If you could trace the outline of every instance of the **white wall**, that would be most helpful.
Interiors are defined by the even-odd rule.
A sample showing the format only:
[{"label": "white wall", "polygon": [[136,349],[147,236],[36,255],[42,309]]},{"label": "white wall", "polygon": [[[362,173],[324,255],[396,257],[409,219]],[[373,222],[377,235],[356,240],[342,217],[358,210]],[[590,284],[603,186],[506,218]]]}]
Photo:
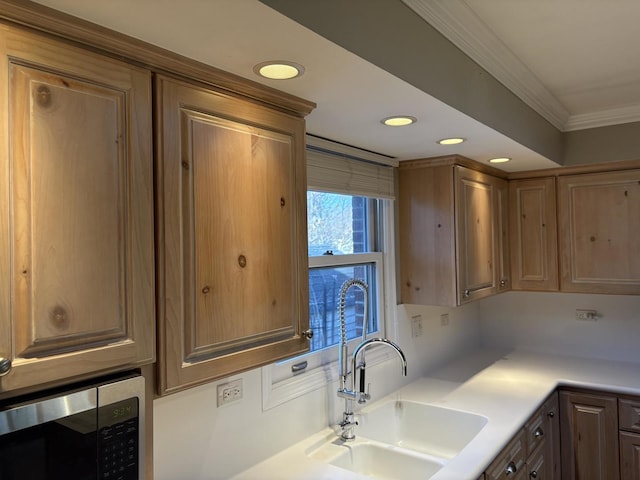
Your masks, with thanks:
[{"label": "white wall", "polygon": [[[202,386],[155,400],[154,405],[154,467],[156,480],[198,479],[225,479],[338,421],[344,404],[336,395],[336,384],[315,391],[263,412],[261,396],[262,390],[260,368],[232,377],[243,379],[244,398],[237,403],[216,408],[216,383]],[[389,333],[405,352],[408,362],[408,378],[400,376],[396,358],[368,369],[374,400],[383,396],[452,360],[461,352],[478,346],[480,334],[477,303],[454,309],[408,305],[397,306],[395,330]],[[422,316],[423,335],[416,338],[411,337],[411,316]],[[441,326],[440,313],[449,313],[449,325]]]},{"label": "white wall", "polygon": [[[640,335],[640,296],[519,292],[507,292],[478,302],[481,326],[481,342],[483,346],[502,348],[517,348],[573,356],[596,358],[621,361],[640,361],[640,351],[637,346]],[[598,311],[601,316],[594,322],[579,321],[575,319],[575,309],[593,309]]]}]

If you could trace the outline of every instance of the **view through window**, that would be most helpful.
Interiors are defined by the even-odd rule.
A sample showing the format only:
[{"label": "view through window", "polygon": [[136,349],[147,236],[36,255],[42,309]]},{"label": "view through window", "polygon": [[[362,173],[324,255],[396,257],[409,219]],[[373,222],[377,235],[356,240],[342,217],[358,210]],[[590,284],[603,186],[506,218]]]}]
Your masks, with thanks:
[{"label": "view through window", "polygon": [[[339,299],[341,288],[346,281],[353,278],[362,280],[369,286],[367,334],[378,330],[377,298],[378,279],[376,273],[378,258],[370,255],[379,250],[377,234],[380,205],[377,200],[365,197],[323,192],[309,191],[307,195],[308,221],[310,327],[315,332],[311,342],[311,352],[338,344],[340,340]],[[345,307],[347,340],[362,337],[365,306],[365,293],[354,285],[347,292]]]}]

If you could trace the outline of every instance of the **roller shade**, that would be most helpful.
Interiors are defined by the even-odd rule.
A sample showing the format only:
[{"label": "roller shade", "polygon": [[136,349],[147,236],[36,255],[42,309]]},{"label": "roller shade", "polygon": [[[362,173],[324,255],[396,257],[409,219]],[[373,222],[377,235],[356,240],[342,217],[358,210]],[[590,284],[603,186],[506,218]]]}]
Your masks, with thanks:
[{"label": "roller shade", "polygon": [[[394,166],[381,164],[371,160],[372,157],[378,157],[378,155],[337,144],[341,151],[333,151],[329,142],[323,140],[321,146],[316,145],[320,142],[308,139],[306,151],[307,159],[307,185],[309,190],[313,190],[389,199],[395,199],[394,184]],[[394,164],[394,160],[379,155],[381,161]],[[361,158],[355,155],[361,152],[366,158]],[[348,148],[350,152],[344,152]]]}]

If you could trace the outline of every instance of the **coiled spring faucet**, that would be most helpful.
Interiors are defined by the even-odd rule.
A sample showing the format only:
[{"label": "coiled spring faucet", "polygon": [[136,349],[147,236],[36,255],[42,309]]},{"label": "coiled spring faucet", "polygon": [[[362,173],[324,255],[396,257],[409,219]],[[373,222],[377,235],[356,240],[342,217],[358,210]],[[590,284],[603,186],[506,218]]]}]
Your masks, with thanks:
[{"label": "coiled spring faucet", "polygon": [[[364,281],[357,279],[349,279],[342,285],[339,297],[339,312],[341,332],[341,340],[339,352],[339,367],[340,387],[337,393],[339,397],[345,399],[345,408],[342,422],[339,424],[341,428],[341,439],[346,440],[353,440],[355,436],[354,428],[357,424],[354,418],[353,401],[357,399],[361,403],[365,402],[371,397],[365,388],[365,371],[366,363],[364,359],[365,351],[372,345],[384,345],[395,350],[400,358],[402,365],[402,375],[407,376],[407,362],[404,353],[395,343],[385,338],[374,338],[367,340],[368,311],[369,297],[368,286]],[[348,350],[346,328],[345,309],[347,292],[353,286],[359,287],[364,293],[363,339],[353,352],[351,371],[348,368]],[[360,369],[360,388],[356,391],[356,371]],[[351,372],[351,388],[347,388],[347,379]],[[359,366],[357,362],[359,353],[362,353],[362,360]]]}]

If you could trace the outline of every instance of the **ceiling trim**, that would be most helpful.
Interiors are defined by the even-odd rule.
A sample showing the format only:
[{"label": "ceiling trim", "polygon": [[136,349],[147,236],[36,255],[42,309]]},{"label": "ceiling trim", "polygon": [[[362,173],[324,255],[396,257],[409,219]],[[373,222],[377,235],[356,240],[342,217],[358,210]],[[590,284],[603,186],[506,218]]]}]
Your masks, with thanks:
[{"label": "ceiling trim", "polygon": [[557,128],[563,130],[569,119],[569,113],[527,66],[518,59],[513,53],[482,21],[463,0],[403,0],[403,2],[417,13],[450,41],[532,108]]},{"label": "ceiling trim", "polygon": [[640,121],[640,104],[627,106],[590,113],[572,115],[564,127],[563,131],[572,131],[600,127],[636,122]]},{"label": "ceiling trim", "polygon": [[544,118],[561,131],[572,131],[640,121],[640,104],[582,114],[570,115],[568,111],[542,83],[485,24],[463,0],[401,0],[473,60],[493,76]]}]

